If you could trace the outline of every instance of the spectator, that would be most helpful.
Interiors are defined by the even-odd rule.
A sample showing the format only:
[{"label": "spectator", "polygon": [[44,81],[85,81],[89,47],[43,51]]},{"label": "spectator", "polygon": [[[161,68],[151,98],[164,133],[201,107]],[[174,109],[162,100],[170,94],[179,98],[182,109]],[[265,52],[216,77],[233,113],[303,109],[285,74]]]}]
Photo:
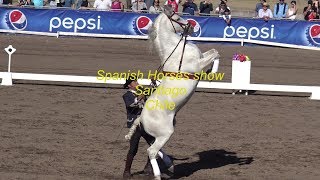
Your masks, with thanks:
[{"label": "spectator", "polygon": [[305,20],[309,20],[309,16],[312,10],[312,4],[313,4],[312,0],[309,0],[308,3],[308,4],[306,7],[305,6],[303,11],[304,17]]},{"label": "spectator", "polygon": [[225,10],[228,9],[230,11],[231,11],[229,7],[227,5],[225,1],[221,1],[218,7],[216,8],[215,13],[221,15],[221,16],[225,14]]},{"label": "spectator", "polygon": [[39,8],[39,7],[43,7],[44,5],[44,1],[42,0],[32,0],[34,5],[34,7]]},{"label": "spectator", "polygon": [[163,11],[163,7],[160,6],[160,4],[159,0],[155,0],[153,6],[152,5],[149,9],[149,13],[154,14],[159,13]]},{"label": "spectator", "polygon": [[34,5],[32,1],[30,0],[20,0],[18,6],[30,6]]},{"label": "spectator", "polygon": [[211,0],[206,0],[201,2],[200,3],[200,11],[201,15],[210,15],[210,12],[213,11],[213,6]]},{"label": "spectator", "polygon": [[83,2],[83,0],[77,0],[77,4],[76,2],[74,6],[75,6],[75,9],[80,9]]},{"label": "spectator", "polygon": [[54,0],[49,0],[48,2],[50,7],[57,7],[57,2]]},{"label": "spectator", "polygon": [[198,9],[197,5],[192,1],[194,0],[186,0],[184,4],[182,5],[183,7],[183,11],[181,12],[186,13],[187,13],[191,15],[195,15],[196,12],[198,15]]},{"label": "spectator", "polygon": [[256,11],[256,16],[260,15],[259,14],[259,10],[262,9],[263,9],[263,3],[266,3],[266,0],[260,0],[260,2],[256,4],[255,13]]},{"label": "spectator", "polygon": [[165,3],[165,5],[171,5],[174,11],[174,12],[178,12],[178,7],[181,1],[182,0],[167,0]]},{"label": "spectator", "polygon": [[267,21],[272,18],[273,18],[273,16],[272,12],[268,7],[270,6],[266,3],[263,3],[263,9],[260,9],[258,13],[258,17],[264,19],[266,21]]},{"label": "spectator", "polygon": [[225,9],[224,14],[223,13],[222,17],[223,18],[229,27],[231,24],[231,13],[229,9]]},{"label": "spectator", "polygon": [[83,0],[80,8],[85,9],[90,7],[91,6],[89,1],[87,0]]},{"label": "spectator", "polygon": [[279,3],[276,3],[274,7],[274,13],[273,17],[278,19],[283,18],[285,18],[288,10],[288,6],[287,3],[284,2],[284,0],[279,0]]},{"label": "spectator", "polygon": [[297,10],[296,1],[291,1],[291,6],[288,10],[286,17],[287,18],[291,19],[292,20],[296,19]]},{"label": "spectator", "polygon": [[318,0],[314,0],[313,3],[312,7],[313,6],[316,7],[317,10],[316,11],[318,15],[320,14],[319,3],[319,1]]},{"label": "spectator", "polygon": [[311,11],[311,12],[308,17],[309,22],[310,21],[315,19],[319,19],[319,16],[317,12],[317,8],[314,6],[312,6]]},{"label": "spectator", "polygon": [[65,0],[65,2],[64,7],[73,8],[74,8],[75,2],[75,0]]},{"label": "spectator", "polygon": [[132,0],[126,0],[126,3],[127,7],[125,8],[130,9],[132,8]]},{"label": "spectator", "polygon": [[95,0],[93,7],[97,9],[98,10],[110,10],[111,8],[111,4],[112,4],[111,0]]},{"label": "spectator", "polygon": [[154,0],[144,0],[144,1],[146,4],[148,10],[154,3]]},{"label": "spectator", "polygon": [[135,12],[142,12],[140,11],[145,12],[147,11],[147,7],[144,1],[142,0],[138,0],[133,3],[132,4],[132,11]]},{"label": "spectator", "polygon": [[2,0],[2,4],[5,5],[12,5],[12,0]]},{"label": "spectator", "polygon": [[119,0],[113,0],[112,4],[111,5],[111,10],[114,11],[119,12],[124,10],[124,6],[122,2]]}]

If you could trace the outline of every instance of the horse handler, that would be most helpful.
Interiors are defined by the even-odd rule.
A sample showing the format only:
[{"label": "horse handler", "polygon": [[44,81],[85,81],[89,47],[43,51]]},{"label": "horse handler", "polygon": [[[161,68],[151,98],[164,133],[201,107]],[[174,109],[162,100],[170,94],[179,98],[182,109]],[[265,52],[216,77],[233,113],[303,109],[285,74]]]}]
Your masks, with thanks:
[{"label": "horse handler", "polygon": [[[127,114],[127,127],[130,129],[135,119],[137,119],[140,115],[142,111],[144,105],[147,98],[143,94],[138,96],[136,93],[136,89],[139,84],[135,76],[129,76],[124,84],[124,88],[129,90],[123,95],[123,99],[125,103]],[[155,139],[150,135],[145,132],[141,123],[134,133],[130,141],[130,147],[128,152],[123,175],[123,178],[127,178],[131,177],[131,167],[134,157],[138,151],[139,141],[142,136],[150,146],[153,143]],[[167,173],[173,174],[173,163],[169,156],[165,154],[161,149],[159,153],[165,165],[169,172]],[[144,173],[150,175],[152,174],[152,168],[149,157],[144,169]]]}]

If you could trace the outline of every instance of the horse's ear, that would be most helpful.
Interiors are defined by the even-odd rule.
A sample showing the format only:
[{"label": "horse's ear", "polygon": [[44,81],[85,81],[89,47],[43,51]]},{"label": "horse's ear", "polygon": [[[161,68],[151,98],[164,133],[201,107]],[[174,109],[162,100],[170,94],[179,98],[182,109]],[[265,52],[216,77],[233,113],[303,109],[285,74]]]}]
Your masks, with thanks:
[{"label": "horse's ear", "polygon": [[173,10],[172,5],[164,5],[164,12],[167,16],[171,16],[173,14]]}]

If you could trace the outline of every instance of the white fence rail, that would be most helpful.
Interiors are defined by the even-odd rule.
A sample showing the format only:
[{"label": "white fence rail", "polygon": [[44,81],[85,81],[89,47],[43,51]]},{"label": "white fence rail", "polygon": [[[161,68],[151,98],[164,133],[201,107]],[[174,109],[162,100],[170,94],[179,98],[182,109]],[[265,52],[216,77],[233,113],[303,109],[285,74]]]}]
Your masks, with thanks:
[{"label": "white fence rail", "polygon": [[[307,93],[311,93],[310,99],[320,100],[320,86],[307,86],[285,85],[261,84],[244,84],[244,85],[232,83],[224,82],[216,82],[200,81],[197,88],[212,89],[228,89],[233,90],[237,89],[246,90],[267,91],[280,92],[286,92]],[[8,80],[10,81],[11,79],[20,80],[43,81],[69,82],[87,83],[102,84],[106,84],[123,85],[125,82],[125,80],[108,80],[104,81],[102,80],[98,80],[96,76],[81,76],[67,75],[45,74],[23,73],[0,72],[0,78],[4,80],[4,78],[12,78]],[[149,85],[151,80],[147,79],[139,79],[139,83],[143,85]]]}]

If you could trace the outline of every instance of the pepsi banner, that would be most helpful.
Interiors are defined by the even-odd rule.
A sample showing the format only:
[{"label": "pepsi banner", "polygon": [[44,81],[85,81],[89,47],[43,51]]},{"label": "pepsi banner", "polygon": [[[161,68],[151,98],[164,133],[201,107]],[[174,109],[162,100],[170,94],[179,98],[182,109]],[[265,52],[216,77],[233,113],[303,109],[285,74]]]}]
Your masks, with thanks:
[{"label": "pepsi banner", "polygon": [[[10,8],[0,7],[0,29],[54,33],[59,32],[71,32],[97,34],[137,35],[146,36],[148,29],[157,16],[156,14],[116,12],[77,10],[47,9]],[[192,35],[194,37],[229,38],[241,38],[266,42],[271,42],[294,45],[320,47],[320,22],[297,21],[281,20],[271,20],[267,22],[261,19],[232,18],[231,26],[228,26],[223,19],[218,17],[182,16],[191,23],[195,31]]]}]

